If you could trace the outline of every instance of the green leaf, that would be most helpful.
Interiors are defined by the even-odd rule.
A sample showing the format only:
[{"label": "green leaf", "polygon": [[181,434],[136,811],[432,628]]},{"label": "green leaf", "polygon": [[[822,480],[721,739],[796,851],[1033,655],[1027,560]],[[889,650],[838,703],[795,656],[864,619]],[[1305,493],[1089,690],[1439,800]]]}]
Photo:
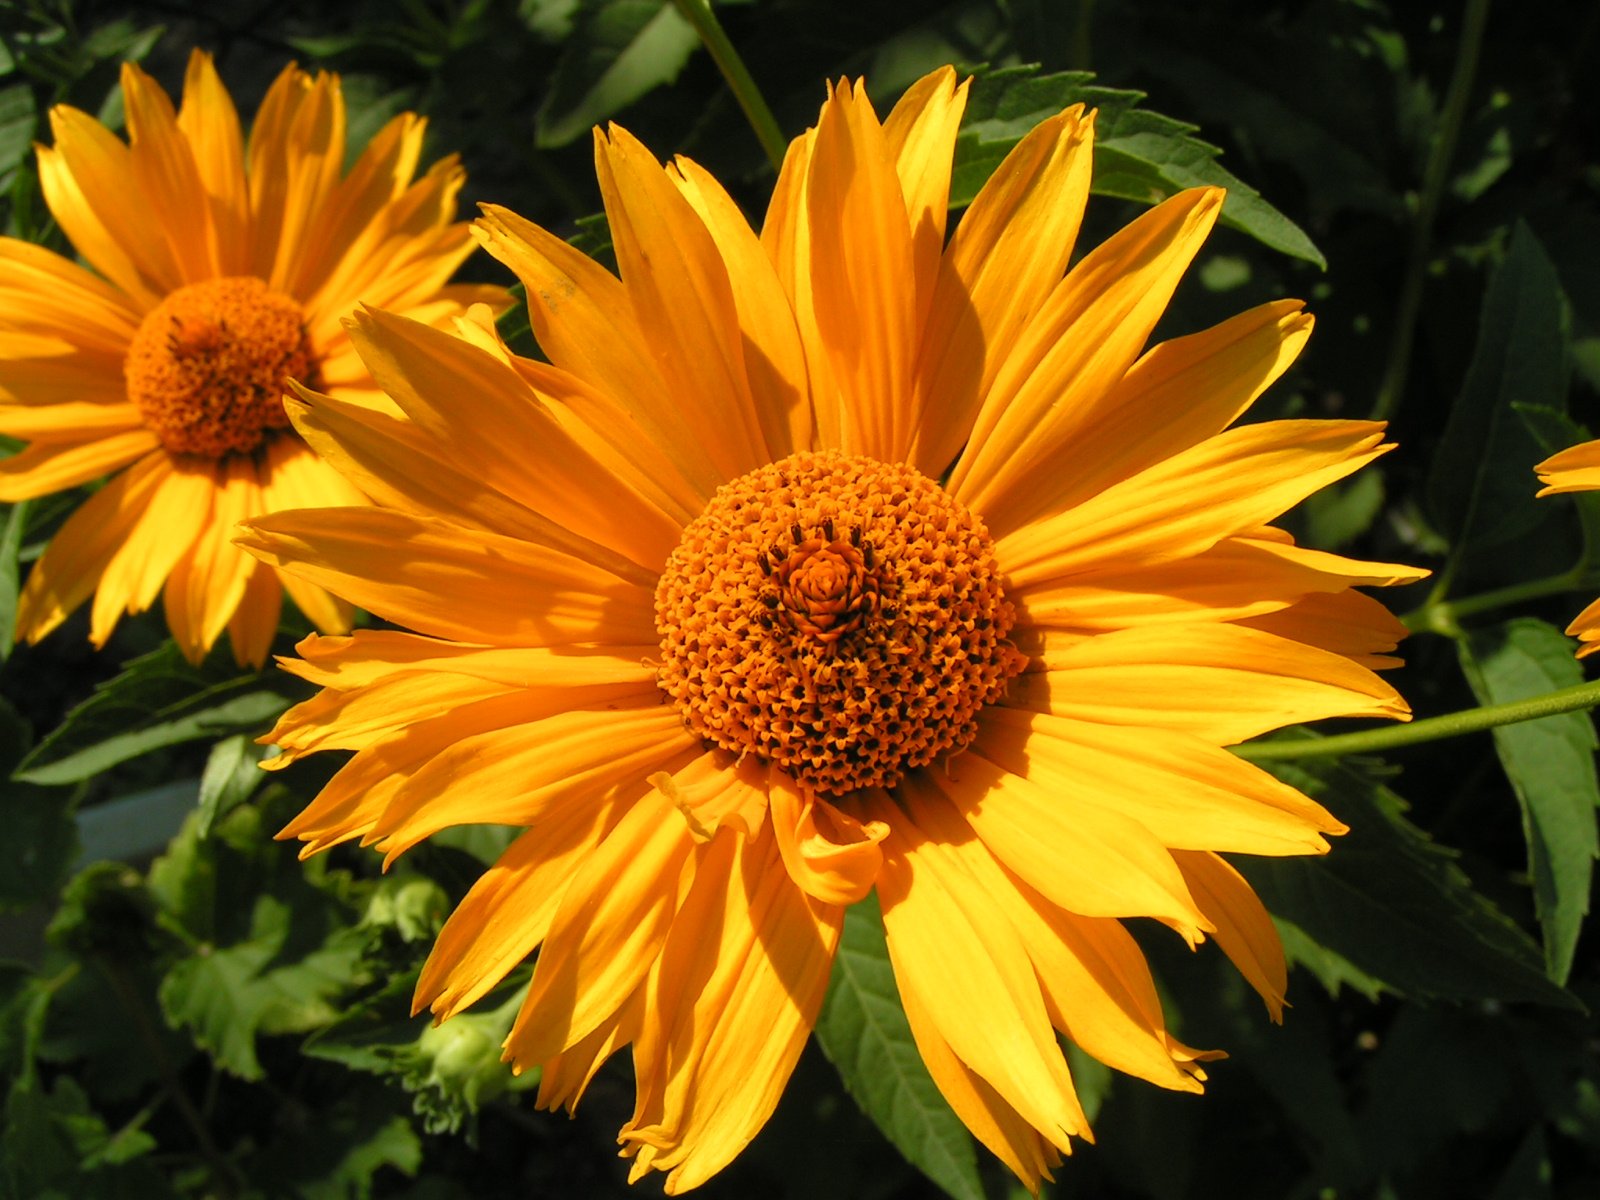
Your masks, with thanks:
[{"label": "green leaf", "polygon": [[[6,836],[0,840],[0,911],[21,907],[55,896],[66,879],[79,850],[78,828],[74,816],[76,793],[15,783],[0,789],[0,821],[4,822]],[[27,749],[32,729],[5,699],[0,696],[0,779],[8,774]]]},{"label": "green leaf", "polygon": [[[1599,746],[1590,714],[1585,710],[1497,727],[1492,731],[1498,756],[1520,804],[1537,911],[1542,930],[1547,973],[1557,984],[1566,982],[1588,903],[1594,860],[1600,852],[1595,813],[1600,800],[1594,753]],[[1497,628],[1476,631],[1457,643],[1462,668],[1478,700],[1485,705],[1517,701],[1583,682],[1584,672],[1573,656],[1573,643],[1558,628],[1536,619],[1519,617]]]},{"label": "green leaf", "polygon": [[19,552],[28,517],[29,503],[24,501],[9,507],[0,534],[0,662],[4,662],[10,655],[15,639],[15,619],[19,588]]},{"label": "green leaf", "polygon": [[899,999],[875,895],[849,908],[826,999],[815,1027],[818,1042],[839,1073],[852,1097],[907,1159],[956,1200],[984,1200],[971,1136],[940,1094],[918,1052]]},{"label": "green leaf", "polygon": [[675,79],[698,44],[698,36],[668,0],[598,0],[582,7],[578,24],[555,70],[546,99],[535,118],[536,144],[544,149],[567,145],[651,90]]},{"label": "green leaf", "polygon": [[250,734],[239,734],[216,743],[201,776],[199,795],[199,836],[207,837],[214,821],[248,799],[267,777],[258,765],[268,752],[268,748],[257,744]]},{"label": "green leaf", "polygon": [[270,896],[261,896],[255,906],[250,939],[221,949],[202,944],[194,954],[176,963],[163,980],[158,995],[169,1023],[190,1029],[197,1044],[209,1051],[220,1067],[244,1079],[257,1080],[264,1077],[255,1046],[257,1035],[305,1032],[332,1021],[338,1013],[331,1001],[353,983],[365,938],[354,930],[335,934],[326,944],[296,961],[279,964],[279,955],[290,935],[290,907]]},{"label": "green leaf", "polygon": [[1477,344],[1461,392],[1453,406],[1428,480],[1428,504],[1435,527],[1452,543],[1452,555],[1482,554],[1522,537],[1550,515],[1546,504],[1535,499],[1537,486],[1531,470],[1545,456],[1512,404],[1534,405],[1565,412],[1570,354],[1566,306],[1555,270],[1534,235],[1521,223],[1517,224],[1505,259],[1491,275],[1482,307]]},{"label": "green leaf", "polygon": [[1193,136],[1196,126],[1139,107],[1145,93],[1095,85],[1093,73],[1078,71],[1039,76],[1036,66],[1019,66],[978,73],[957,145],[951,192],[952,207],[967,205],[1013,146],[1035,125],[1076,102],[1098,110],[1092,192],[1153,204],[1192,186],[1223,186],[1229,192],[1221,214],[1222,222],[1291,257],[1325,266],[1324,257],[1301,229],[1218,163],[1219,149]]},{"label": "green leaf", "polygon": [[283,677],[236,673],[227,654],[219,647],[200,667],[188,663],[174,644],[170,644],[126,664],[121,674],[96,688],[95,694],[68,714],[62,723],[25,758],[15,778],[41,784],[69,783],[87,779],[119,763],[162,747],[246,731],[263,731],[287,706]]},{"label": "green leaf", "polygon": [[32,89],[26,84],[17,84],[0,90],[0,175],[6,174],[22,163],[30,152],[37,120]]},{"label": "green leaf", "polygon": [[1269,763],[1273,772],[1320,802],[1350,827],[1326,856],[1280,859],[1234,858],[1273,915],[1291,923],[1313,941],[1329,948],[1366,976],[1403,995],[1447,999],[1525,1000],[1567,1008],[1581,1007],[1576,998],[1546,977],[1540,950],[1515,923],[1474,889],[1452,853],[1404,818],[1405,801],[1346,761]]}]

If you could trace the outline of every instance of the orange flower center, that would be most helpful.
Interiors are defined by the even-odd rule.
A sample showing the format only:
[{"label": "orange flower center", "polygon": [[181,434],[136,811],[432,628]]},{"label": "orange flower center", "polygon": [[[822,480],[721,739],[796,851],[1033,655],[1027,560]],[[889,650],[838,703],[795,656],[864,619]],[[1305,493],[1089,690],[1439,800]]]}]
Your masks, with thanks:
[{"label": "orange flower center", "polygon": [[731,752],[754,753],[819,792],[842,794],[861,788],[894,786],[907,771],[963,749],[976,737],[976,714],[999,695],[1026,660],[1006,640],[1015,616],[1004,596],[990,538],[980,520],[912,466],[829,452],[799,453],[745,475],[719,489],[702,515],[687,527],[658,584],[654,605],[663,658],[657,679],[695,734]]},{"label": "orange flower center", "polygon": [[286,429],[289,423],[281,401],[287,378],[310,382],[314,366],[299,304],[251,276],[208,280],[175,290],[147,315],[131,343],[124,367],[129,398],[137,405],[146,424],[170,452],[216,457],[254,452],[272,430]]}]

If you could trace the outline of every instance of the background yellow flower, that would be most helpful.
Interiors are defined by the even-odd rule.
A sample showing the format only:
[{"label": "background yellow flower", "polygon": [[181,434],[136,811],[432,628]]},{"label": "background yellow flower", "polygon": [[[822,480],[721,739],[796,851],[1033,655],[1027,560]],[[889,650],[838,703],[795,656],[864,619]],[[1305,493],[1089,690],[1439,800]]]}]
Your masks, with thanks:
[{"label": "background yellow flower", "polygon": [[181,110],[135,65],[122,68],[128,145],[83,111],[60,105],[50,114],[56,144],[38,149],[41,185],[53,216],[92,271],[28,242],[0,238],[0,431],[31,445],[0,463],[0,501],[37,497],[113,475],[60,529],[28,577],[17,611],[17,636],[37,642],[94,593],[89,637],[103,645],[123,611],[144,611],[163,591],[168,625],[187,656],[197,660],[227,628],[239,662],[260,664],[274,634],[284,589],[319,629],[348,629],[350,609],[321,590],[260,566],[229,543],[230,529],[241,519],[284,508],[361,502],[360,494],[311,455],[289,427],[279,399],[287,379],[297,377],[355,402],[382,403],[339,322],[359,301],[374,302],[428,323],[445,321],[474,301],[502,302],[502,289],[446,284],[472,246],[465,225],[453,221],[463,173],[453,158],[442,159],[414,183],[426,122],[406,112],[387,123],[346,173],[346,112],[338,77],[286,68],[268,90],[246,144],[233,104],[206,53],[190,57]]}]

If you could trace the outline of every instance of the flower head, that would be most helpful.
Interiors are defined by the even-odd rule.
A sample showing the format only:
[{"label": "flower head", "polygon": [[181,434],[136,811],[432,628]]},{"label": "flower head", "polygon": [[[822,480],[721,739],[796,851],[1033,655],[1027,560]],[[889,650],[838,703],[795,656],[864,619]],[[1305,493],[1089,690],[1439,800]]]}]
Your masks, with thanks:
[{"label": "flower head", "polygon": [[1217,215],[1222,195],[1203,189],[1169,199],[1067,269],[1088,189],[1093,116],[1073,108],[1041,124],[1008,156],[945,243],[951,153],[966,93],[948,69],[921,80],[881,124],[860,86],[842,82],[788,156],[759,236],[712,177],[687,159],[665,168],[620,128],[598,135],[595,152],[621,278],[511,212],[489,209],[478,236],[523,279],[546,364],[515,357],[471,320],[454,337],[378,311],[358,315],[351,336],[404,420],[303,390],[288,410],[307,440],[376,501],[375,507],[270,516],[246,527],[252,551],[409,629],[307,639],[287,668],[324,688],[274,729],[278,765],[327,747],[356,753],[285,833],[315,850],[356,838],[393,856],[453,823],[527,826],[449,919],[423,972],[415,1001],[444,1019],[472,1004],[538,947],[532,985],[504,1049],[516,1068],[542,1066],[541,1103],[574,1105],[602,1060],[631,1045],[639,1094],[621,1140],[637,1174],[665,1170],[669,1192],[694,1187],[732,1159],[770,1115],[821,1006],[846,906],[877,890],[899,990],[922,1056],[956,1112],[1031,1187],[1088,1131],[1056,1033],[1110,1065],[1166,1087],[1198,1092],[1207,1056],[1168,1035],[1148,967],[1121,919],[1153,916],[1193,944],[1213,936],[1277,1014],[1286,982],[1283,955],[1263,907],[1220,853],[1319,854],[1343,827],[1321,807],[1223,748],[1279,726],[1337,715],[1406,717],[1404,702],[1374,674],[1403,630],[1355,585],[1408,582],[1420,572],[1305,550],[1267,522],[1385,450],[1380,425],[1339,420],[1232,424],[1294,358],[1311,328],[1297,301],[1271,303],[1205,331],[1144,349],[1154,324]]},{"label": "flower head", "polygon": [[164,589],[167,620],[185,654],[198,659],[227,628],[239,661],[261,663],[274,633],[284,588],[319,629],[348,630],[349,608],[320,589],[255,562],[228,541],[237,520],[292,507],[362,503],[361,494],[312,455],[290,426],[281,401],[288,379],[305,381],[350,401],[386,405],[345,334],[340,319],[365,300],[431,323],[446,320],[476,301],[502,302],[502,289],[445,285],[472,245],[465,223],[451,223],[463,173],[447,158],[413,183],[425,122],[409,113],[390,121],[345,175],[345,112],[337,77],[285,69],[265,96],[248,142],[208,55],[190,58],[180,110],[137,66],[124,66],[122,82],[131,143],[126,145],[86,114],[62,105],[50,114],[56,145],[38,150],[41,185],[54,218],[93,271],[27,242],[0,237],[0,432],[32,444],[0,465],[0,500],[16,502],[113,475],[63,526],[33,569],[18,604],[17,634],[36,642],[94,593],[90,638],[102,645],[123,612],[147,609]]},{"label": "flower head", "polygon": [[[1600,489],[1600,439],[1572,446],[1541,462],[1535,469],[1540,482],[1545,485],[1537,494],[1542,496]],[[1580,645],[1576,655],[1580,658],[1600,650],[1600,600],[1596,600],[1577,615],[1565,630],[1568,635],[1579,639]]]}]

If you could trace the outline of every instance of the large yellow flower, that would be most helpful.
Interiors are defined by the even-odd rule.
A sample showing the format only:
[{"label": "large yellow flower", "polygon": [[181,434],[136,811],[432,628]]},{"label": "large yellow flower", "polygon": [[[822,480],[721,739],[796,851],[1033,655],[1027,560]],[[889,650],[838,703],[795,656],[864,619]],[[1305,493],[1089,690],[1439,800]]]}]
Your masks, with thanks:
[{"label": "large yellow flower", "polygon": [[[1535,469],[1539,479],[1546,486],[1538,492],[1538,496],[1588,491],[1600,489],[1600,439],[1572,446],[1543,461]],[[1600,599],[1588,606],[1574,618],[1564,632],[1580,640],[1577,657],[1581,658],[1600,650]]]},{"label": "large yellow flower", "polygon": [[235,110],[207,55],[196,51],[189,62],[181,111],[139,68],[125,65],[121,83],[132,145],[126,145],[84,112],[63,106],[50,113],[56,146],[38,148],[41,186],[53,216],[95,273],[28,242],[0,237],[0,432],[32,443],[0,465],[0,501],[29,499],[118,473],[66,522],[33,569],[18,604],[18,636],[37,641],[94,592],[90,638],[102,645],[123,612],[147,609],[164,587],[168,624],[186,654],[198,659],[228,627],[239,661],[261,663],[275,630],[284,587],[318,629],[348,630],[350,610],[321,589],[263,567],[230,543],[231,528],[242,518],[287,508],[362,502],[358,492],[313,456],[289,427],[280,401],[287,377],[300,378],[353,402],[364,396],[383,403],[340,323],[363,300],[437,324],[479,300],[500,301],[499,288],[444,286],[473,245],[465,223],[452,223],[463,174],[454,159],[444,159],[413,184],[424,133],[424,120],[406,113],[387,124],[345,176],[345,111],[337,77],[286,69],[268,90],[246,147]]},{"label": "large yellow flower", "polygon": [[639,1098],[621,1139],[635,1171],[666,1170],[668,1192],[694,1187],[730,1161],[770,1115],[822,1002],[845,908],[877,888],[898,986],[924,1059],[957,1113],[1031,1187],[1087,1129],[1055,1032],[1116,1068],[1172,1089],[1200,1091],[1202,1055],[1168,1036],[1149,970],[1121,918],[1155,917],[1193,944],[1213,935],[1277,1014],[1286,980],[1281,948],[1260,903],[1219,853],[1320,854],[1341,826],[1323,808],[1222,748],[1282,725],[1337,715],[1406,717],[1405,703],[1372,673],[1402,629],[1354,585],[1408,582],[1419,572],[1301,549],[1267,521],[1383,452],[1381,425],[1338,420],[1229,426],[1297,354],[1312,324],[1296,301],[1267,304],[1206,331],[1141,350],[1223,199],[1200,189],[1162,203],[1066,271],[1089,186],[1093,116],[1075,108],[1041,124],[1006,160],[944,243],[952,149],[966,94],[947,68],[916,84],[881,125],[861,87],[842,82],[788,155],[759,238],[712,176],[685,159],[665,168],[620,128],[597,137],[597,166],[622,278],[509,212],[489,209],[478,236],[523,279],[546,364],[510,356],[483,322],[462,321],[458,338],[376,310],[357,317],[351,336],[405,421],[307,391],[289,405],[297,429],[378,506],[261,518],[243,536],[255,553],[410,629],[308,639],[288,669],[324,687],[272,732],[280,764],[328,747],[356,754],[288,830],[310,853],[356,837],[394,857],[445,826],[483,821],[528,827],[450,918],[424,970],[415,1000],[449,1018],[542,946],[506,1055],[519,1068],[542,1066],[541,1103],[574,1105],[600,1062],[631,1043]]}]

